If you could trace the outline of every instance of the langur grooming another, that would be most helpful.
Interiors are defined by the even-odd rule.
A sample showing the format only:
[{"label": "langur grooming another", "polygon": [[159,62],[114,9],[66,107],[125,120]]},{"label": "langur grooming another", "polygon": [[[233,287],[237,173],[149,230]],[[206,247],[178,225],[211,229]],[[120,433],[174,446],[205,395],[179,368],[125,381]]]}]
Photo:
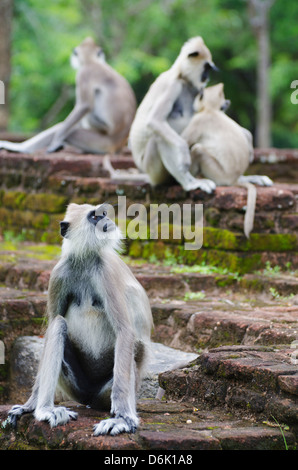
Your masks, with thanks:
[{"label": "langur grooming another", "polygon": [[217,185],[238,185],[246,187],[248,191],[247,207],[244,224],[244,234],[248,237],[253,227],[256,199],[256,188],[252,183],[269,186],[274,183],[266,176],[253,175],[249,176],[242,176],[253,159],[253,151],[252,136],[250,132],[239,125],[224,113],[231,101],[225,99],[222,83],[204,89],[204,94],[197,97],[194,106],[196,113],[185,130],[183,131],[182,136],[187,142],[190,148],[192,161],[190,172],[195,176],[199,174],[212,180]]},{"label": "langur grooming another", "polygon": [[49,322],[46,334],[44,350],[34,387],[30,399],[23,405],[14,405],[9,413],[8,420],[14,426],[21,414],[32,412],[38,421],[48,421],[52,427],[77,418],[76,413],[62,406],[54,407],[54,400],[56,388],[63,391],[64,396],[96,409],[110,409],[113,418],[103,420],[94,426],[94,435],[107,434],[115,435],[124,432],[135,432],[138,425],[138,419],[136,411],[136,391],[141,379],[150,343],[152,320],[150,305],[146,293],[116,252],[120,246],[121,234],[118,228],[107,216],[107,204],[98,206],[70,204],[67,210],[64,221],[60,223],[63,242],[61,257],[50,276],[47,309]]},{"label": "langur grooming another", "polygon": [[31,153],[37,150],[46,148],[48,152],[56,152],[67,144],[71,145],[83,152],[98,153],[117,152],[126,142],[136,109],[136,102],[134,94],[127,81],[105,62],[105,57],[101,48],[96,45],[92,38],[86,38],[81,44],[74,49],[71,58],[71,65],[78,70],[76,80],[76,100],[75,107],[64,121],[21,143],[14,143],[6,141],[0,141],[0,147],[12,151],[27,153]]},{"label": "langur grooming another", "polygon": [[197,179],[190,173],[191,157],[187,143],[180,135],[190,121],[193,114],[193,104],[195,97],[205,86],[208,80],[209,71],[216,68],[212,60],[211,54],[201,37],[194,37],[184,44],[176,60],[170,69],[160,75],[152,85],[138,108],[130,133],[129,140],[134,160],[138,168],[149,175],[152,186],[166,183],[173,178],[187,191],[198,188],[210,193],[215,187],[214,181],[204,179]]}]

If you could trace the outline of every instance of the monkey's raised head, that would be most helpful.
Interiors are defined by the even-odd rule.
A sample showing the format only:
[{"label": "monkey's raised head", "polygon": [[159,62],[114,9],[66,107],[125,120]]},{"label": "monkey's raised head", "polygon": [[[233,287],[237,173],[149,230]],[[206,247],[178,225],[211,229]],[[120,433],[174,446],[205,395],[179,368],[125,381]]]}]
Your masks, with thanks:
[{"label": "monkey's raised head", "polygon": [[122,237],[121,232],[112,220],[107,216],[108,210],[112,207],[108,204],[102,204],[98,206],[94,206],[87,204],[80,205],[72,203],[68,207],[64,219],[60,224],[60,228],[61,234],[64,238],[63,243],[63,252],[67,251],[80,256],[85,253],[96,252],[106,248],[119,249]]},{"label": "monkey's raised head", "polygon": [[83,65],[96,62],[105,62],[105,56],[103,51],[94,41],[91,37],[86,37],[88,38],[84,39],[80,45],[73,49],[71,57],[71,64],[74,69],[77,69]]},{"label": "monkey's raised head", "polygon": [[193,84],[198,90],[206,86],[209,76],[210,69],[211,70],[219,71],[213,62],[211,53],[201,37],[197,36],[188,40],[182,47],[179,55],[174,65],[179,67],[180,76]]},{"label": "monkey's raised head", "polygon": [[197,112],[207,109],[226,111],[231,104],[230,100],[225,99],[224,90],[224,86],[222,82],[213,86],[206,88],[202,94],[196,97],[194,104],[194,110]]}]

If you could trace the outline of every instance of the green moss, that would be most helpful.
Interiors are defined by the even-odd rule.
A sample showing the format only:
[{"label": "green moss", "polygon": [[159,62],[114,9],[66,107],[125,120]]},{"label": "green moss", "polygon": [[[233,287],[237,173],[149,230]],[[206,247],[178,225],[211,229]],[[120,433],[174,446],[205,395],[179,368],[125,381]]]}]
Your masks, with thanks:
[{"label": "green moss", "polygon": [[22,203],[20,208],[47,213],[59,213],[64,212],[68,203],[68,198],[64,196],[55,195],[55,194],[42,193],[40,194],[28,194]]},{"label": "green moss", "polygon": [[0,213],[1,219],[0,223],[3,228],[7,231],[14,230],[18,229],[18,234],[23,228],[27,228],[31,229],[34,228],[41,229],[46,228],[49,223],[49,218],[48,214],[44,213],[36,213],[32,211],[24,210],[12,210],[4,208],[0,208]]},{"label": "green moss", "polygon": [[7,173],[5,176],[5,186],[8,188],[14,188],[19,187],[22,183],[22,176],[21,172],[15,172],[11,173]]},{"label": "green moss", "polygon": [[[137,257],[149,260],[155,260],[166,261],[171,260],[171,265],[173,265],[173,261],[180,264],[191,265],[199,265],[203,264],[211,266],[219,266],[224,267],[227,273],[235,273],[239,275],[257,270],[262,266],[262,253],[244,253],[242,254],[221,250],[210,249],[190,250],[185,251],[183,246],[173,245],[169,245],[161,241],[154,242],[134,241],[129,243],[128,254],[133,257]],[[235,275],[232,275],[230,280],[224,281],[229,284],[235,281]],[[222,281],[219,279],[219,283]]]},{"label": "green moss", "polygon": [[43,326],[45,325],[47,321],[45,317],[41,317],[37,318],[35,317],[30,319],[31,322],[38,326]]},{"label": "green moss", "polygon": [[10,229],[12,225],[12,222],[10,212],[13,212],[5,208],[1,207],[0,210],[0,226],[6,229]]},{"label": "green moss", "polygon": [[28,250],[30,252],[48,255],[50,257],[55,256],[60,254],[61,250],[61,249],[60,245],[54,246],[56,245],[51,245],[43,244],[41,245],[26,245],[26,250]]},{"label": "green moss", "polygon": [[290,234],[251,234],[247,250],[262,251],[274,251],[278,252],[285,251],[293,251],[298,249],[298,242],[296,234]]},{"label": "green moss", "polygon": [[230,286],[234,284],[235,284],[235,276],[231,275],[232,276],[220,277],[216,277],[215,279],[216,285],[219,287],[223,287]]},{"label": "green moss", "polygon": [[30,445],[18,440],[19,441],[14,441],[8,448],[8,450],[14,450],[12,451],[19,450],[29,451],[32,450],[39,450],[39,449],[38,445],[37,447]]},{"label": "green moss", "polygon": [[26,222],[30,227],[40,229],[44,229],[48,227],[50,219],[49,220],[49,215],[45,213],[44,214],[40,213],[32,213],[31,211],[30,215],[31,214],[29,218],[28,216]]},{"label": "green moss", "polygon": [[5,193],[5,191],[4,190],[0,190],[0,206],[2,206],[3,202],[3,197]]},{"label": "green moss", "polygon": [[[145,259],[149,259],[153,255],[155,255],[157,259],[164,259],[165,257],[166,248],[167,248],[164,242],[158,240],[155,242],[144,242],[143,247],[142,253],[142,257]],[[171,251],[169,247],[168,249],[168,253]]]},{"label": "green moss", "polygon": [[298,239],[296,234],[278,234],[256,233],[252,233],[248,240],[243,234],[235,233],[225,229],[220,229],[212,227],[205,227],[203,230],[203,247],[208,248],[216,248],[222,250],[245,251],[271,251],[275,252],[290,251],[294,251],[298,249]]},{"label": "green moss", "polygon": [[51,213],[64,212],[67,204],[68,200],[65,196],[61,196],[53,194],[44,193],[38,194],[26,194],[25,192],[17,191],[7,191],[3,193],[1,199],[1,206],[6,208],[17,209],[25,209],[47,213]]},{"label": "green moss", "polygon": [[213,227],[217,227],[219,223],[221,216],[220,211],[217,209],[212,207],[208,207],[210,208],[205,209],[204,213],[207,223]]},{"label": "green moss", "polygon": [[5,263],[14,264],[16,261],[17,260],[15,254],[0,254],[0,264],[3,263]]},{"label": "green moss", "polygon": [[203,247],[208,248],[216,248],[226,250],[232,250],[236,249],[237,245],[239,245],[239,241],[242,237],[242,235],[229,231],[225,229],[220,229],[212,227],[204,227],[203,232]]},{"label": "green moss", "polygon": [[7,241],[9,240],[0,243],[0,251],[16,251],[18,246],[17,243],[16,243],[12,241]]},{"label": "green moss", "polygon": [[142,257],[142,244],[137,241],[133,241],[129,244],[129,248],[128,252],[129,256],[133,257],[134,258],[138,258]]},{"label": "green moss", "polygon": [[260,279],[252,279],[242,278],[240,281],[240,287],[244,289],[251,289],[255,292],[262,291],[264,290],[264,285],[261,281],[260,283]]},{"label": "green moss", "polygon": [[59,233],[53,232],[43,232],[40,236],[39,241],[40,241],[44,243],[54,244],[55,245],[61,243],[61,237]]},{"label": "green moss", "polygon": [[3,196],[2,203],[4,207],[8,207],[13,209],[17,209],[20,208],[22,202],[25,198],[26,197],[26,193],[18,191],[11,191],[9,192],[5,192]]}]

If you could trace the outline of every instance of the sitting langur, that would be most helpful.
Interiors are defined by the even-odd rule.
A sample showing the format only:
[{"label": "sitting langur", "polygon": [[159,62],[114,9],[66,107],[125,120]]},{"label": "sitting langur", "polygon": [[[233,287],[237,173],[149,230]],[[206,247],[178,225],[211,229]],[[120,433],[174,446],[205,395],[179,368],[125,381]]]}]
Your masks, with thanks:
[{"label": "sitting langur", "polygon": [[253,151],[252,136],[250,132],[239,125],[224,113],[231,101],[225,99],[222,82],[214,86],[206,88],[203,95],[198,96],[195,101],[194,106],[196,113],[187,127],[181,135],[187,142],[190,148],[192,160],[190,171],[195,177],[199,174],[212,180],[217,185],[238,185],[245,186],[248,190],[247,208],[244,225],[244,233],[248,238],[253,226],[256,198],[256,187],[251,183],[268,186],[272,185],[272,181],[266,176],[251,175],[243,176],[253,158]]},{"label": "sitting langur", "polygon": [[187,143],[180,135],[189,122],[193,114],[193,102],[199,91],[203,89],[207,82],[210,70],[216,68],[212,60],[211,53],[200,36],[191,39],[184,44],[178,57],[170,69],[160,75],[152,85],[138,108],[130,133],[129,140],[134,160],[139,169],[148,174],[152,185],[164,184],[174,178],[186,191],[199,188],[210,193],[215,187],[213,181],[205,179],[197,179],[190,173],[191,157]]},{"label": "sitting langur", "polygon": [[149,301],[145,291],[116,252],[119,247],[121,235],[119,230],[106,214],[105,204],[98,206],[69,204],[64,221],[60,223],[63,237],[62,255],[50,277],[47,308],[49,323],[46,334],[44,350],[34,387],[30,399],[23,405],[16,405],[10,410],[8,420],[12,425],[16,425],[17,419],[24,413],[33,412],[36,419],[40,421],[48,421],[51,427],[66,423],[71,419],[76,419],[76,413],[62,406],[54,407],[54,398],[57,384],[67,397],[97,409],[105,409],[110,407],[113,418],[103,420],[94,426],[94,435],[107,434],[115,435],[122,432],[134,432],[139,424],[136,412],[136,390],[140,381],[150,342],[152,319]]},{"label": "sitting langur", "polygon": [[75,107],[64,121],[42,132],[22,143],[14,143],[0,140],[0,147],[12,151],[30,153],[40,149],[47,148],[48,152],[54,152],[62,148],[65,144],[69,144],[84,152],[97,153],[115,152],[121,148],[126,142],[136,109],[136,102],[134,94],[127,81],[105,62],[105,57],[101,48],[97,46],[92,38],[86,38],[79,46],[74,49],[71,58],[71,65],[78,70],[76,80],[76,100]]}]

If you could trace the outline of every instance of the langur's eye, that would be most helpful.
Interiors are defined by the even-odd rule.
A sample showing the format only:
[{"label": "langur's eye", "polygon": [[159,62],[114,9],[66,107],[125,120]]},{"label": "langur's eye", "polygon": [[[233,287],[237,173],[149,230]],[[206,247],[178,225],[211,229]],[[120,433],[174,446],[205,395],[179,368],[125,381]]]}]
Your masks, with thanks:
[{"label": "langur's eye", "polygon": [[102,214],[96,214],[95,210],[88,213],[87,219],[94,225],[95,225],[107,215],[107,211],[103,211]]}]

